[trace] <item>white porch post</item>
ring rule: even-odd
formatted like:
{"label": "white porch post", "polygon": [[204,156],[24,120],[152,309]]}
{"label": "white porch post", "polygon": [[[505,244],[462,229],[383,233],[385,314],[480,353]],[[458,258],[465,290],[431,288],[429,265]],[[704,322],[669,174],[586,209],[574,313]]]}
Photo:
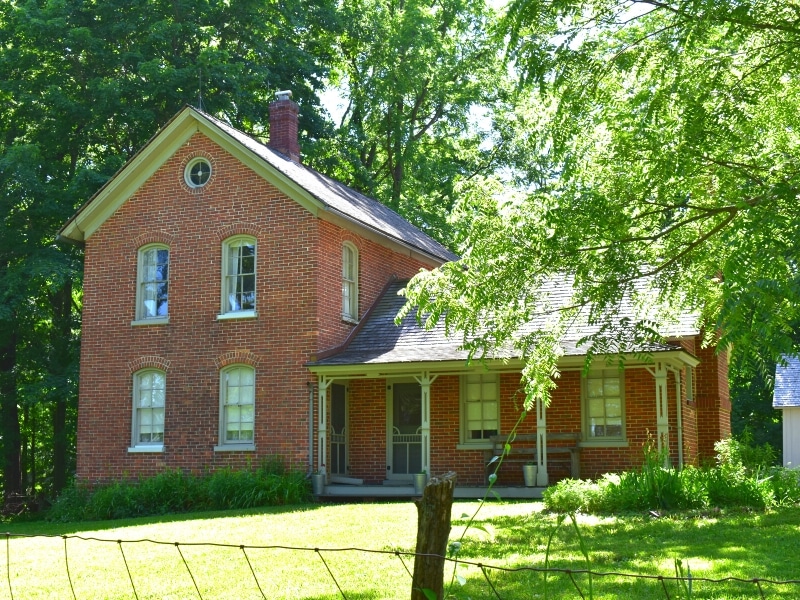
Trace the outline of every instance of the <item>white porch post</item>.
{"label": "white porch post", "polygon": [[535,401],[535,407],[537,423],[537,441],[536,445],[537,457],[537,487],[546,487],[549,483],[549,478],[547,470],[546,426],[546,408],[545,403],[538,397]]}
{"label": "white porch post", "polygon": [[431,475],[430,466],[430,387],[438,376],[431,377],[428,372],[423,372],[421,376],[414,378],[421,385],[421,425],[420,429],[421,437],[421,469],[430,476]]}
{"label": "white porch post", "polygon": [[327,391],[334,380],[320,375],[318,383],[318,430],[317,434],[318,444],[318,457],[317,470],[321,473],[324,469],[327,473],[327,412],[326,407]]}
{"label": "white porch post", "polygon": [[654,375],[656,386],[657,434],[657,448],[659,453],[665,452],[665,466],[668,466],[669,456],[669,433],[668,400],[667,371],[663,362],[657,362]]}
{"label": "white porch post", "polygon": [[676,432],[678,449],[678,469],[682,470],[684,466],[683,447],[683,435],[682,412],[681,381],[681,370],[674,370],[675,377],[676,397],[676,416],[677,430]]}

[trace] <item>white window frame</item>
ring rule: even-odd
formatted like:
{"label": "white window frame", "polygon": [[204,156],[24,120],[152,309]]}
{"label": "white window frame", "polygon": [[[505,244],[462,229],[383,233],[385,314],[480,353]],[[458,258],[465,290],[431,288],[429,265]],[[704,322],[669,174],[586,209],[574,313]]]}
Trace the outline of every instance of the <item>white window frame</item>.
{"label": "white window frame", "polygon": [[[615,367],[602,369],[598,368],[590,370],[588,374],[581,377],[581,386],[584,438],[583,445],[598,444],[610,444],[623,443],[627,441],[626,426],[626,406],[624,389],[625,385],[625,372]],[[603,427],[608,427],[608,421],[619,419],[620,423],[620,433],[612,435],[605,434],[601,435],[594,435],[592,421],[593,417],[591,405],[593,398],[602,402],[602,411]],[[603,380],[602,393],[590,399],[590,389],[594,385],[590,382],[598,379]],[[606,380],[617,379],[617,395],[612,391],[606,392]],[[619,404],[618,411],[614,406],[614,400],[618,400]]]}
{"label": "white window frame", "polygon": [[[258,258],[257,243],[254,237],[246,235],[238,235],[227,239],[222,243],[221,309],[218,319],[254,318],[257,314],[257,272]],[[247,245],[253,246],[253,273],[232,273],[232,267],[231,263],[234,251],[239,254],[238,249]],[[242,300],[241,281],[238,281],[245,276],[252,277],[252,300],[251,307],[241,308]]]}
{"label": "white window frame", "polygon": [[[213,169],[209,160],[204,157],[195,157],[187,163],[184,172],[184,181],[190,188],[195,189],[202,188],[210,181],[213,174]],[[192,170],[199,165],[204,165],[207,169],[205,176],[202,181],[194,181],[192,175]]]}
{"label": "white window frame", "polygon": [[[132,324],[163,324],[169,321],[169,277],[171,253],[168,245],[155,243],[142,246],[137,252],[137,270],[135,319]],[[167,251],[166,271],[167,279],[148,279],[148,265],[146,261],[149,253],[155,252],[156,256],[159,251]],[[158,296],[158,291],[154,300],[148,300],[145,288],[152,285],[166,285],[167,293],[167,300],[165,304],[165,312],[159,315]],[[154,309],[155,315],[148,315],[145,305],[147,301],[156,303]],[[156,270],[158,270],[158,262],[156,262]]]}
{"label": "white window frame", "polygon": [[[473,373],[460,376],[460,447],[467,449],[479,448],[484,449],[491,448],[492,444],[489,435],[500,435],[500,377],[498,373]],[[485,437],[473,438],[469,424],[478,420],[484,425],[495,424],[494,428],[482,426],[480,431],[486,432]],[[480,412],[480,418],[473,414],[476,410]],[[473,386],[478,385],[477,389]]]}
{"label": "white window frame", "polygon": [[[165,426],[166,390],[166,374],[163,370],[152,368],[146,368],[133,373],[133,391],[131,441],[129,452],[162,452],[164,447]],[[160,439],[141,440],[142,429],[151,429],[150,433],[158,433],[158,417],[160,413]],[[157,387],[155,382],[151,382],[150,387],[144,388],[147,376],[160,375],[163,383],[163,387]],[[143,422],[145,419],[148,423]]]}
{"label": "white window frame", "polygon": [[[226,367],[220,371],[219,435],[219,444],[215,447],[215,451],[255,451],[255,369],[248,365],[237,364]],[[228,428],[230,419],[238,413],[239,434],[249,429],[241,429],[242,425],[249,422],[251,426],[249,430],[249,439],[228,439]],[[250,407],[250,421],[243,419],[241,407]],[[249,379],[243,383],[237,378],[246,373]],[[236,388],[236,395],[232,392]]]}
{"label": "white window frame", "polygon": [[351,322],[357,322],[359,309],[358,307],[359,281],[358,275],[359,271],[359,255],[358,250],[355,245],[349,242],[344,242],[342,246],[342,319]]}

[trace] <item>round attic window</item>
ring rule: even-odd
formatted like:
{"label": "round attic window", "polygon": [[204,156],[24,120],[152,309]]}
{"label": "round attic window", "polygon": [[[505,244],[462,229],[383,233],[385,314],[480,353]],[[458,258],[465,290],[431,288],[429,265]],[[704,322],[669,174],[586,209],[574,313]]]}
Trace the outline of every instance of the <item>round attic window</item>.
{"label": "round attic window", "polygon": [[209,180],[211,176],[211,164],[204,158],[196,158],[189,162],[186,167],[184,173],[185,183],[192,188],[198,188],[204,186]]}

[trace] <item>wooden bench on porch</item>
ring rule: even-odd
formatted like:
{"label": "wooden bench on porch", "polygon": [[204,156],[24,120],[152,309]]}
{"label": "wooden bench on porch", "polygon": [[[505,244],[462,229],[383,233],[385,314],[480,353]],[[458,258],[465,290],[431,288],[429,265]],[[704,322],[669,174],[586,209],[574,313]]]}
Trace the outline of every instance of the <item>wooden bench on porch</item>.
{"label": "wooden bench on porch", "polygon": [[[568,466],[571,478],[580,479],[580,445],[581,433],[546,433],[547,467],[555,464]],[[537,434],[517,434],[512,436],[504,435],[490,436],[492,447],[487,460],[488,463],[494,457],[501,457],[505,451],[506,444],[510,444],[510,449],[508,453],[503,459],[503,463],[537,463]],[[510,443],[508,437],[512,437]]]}

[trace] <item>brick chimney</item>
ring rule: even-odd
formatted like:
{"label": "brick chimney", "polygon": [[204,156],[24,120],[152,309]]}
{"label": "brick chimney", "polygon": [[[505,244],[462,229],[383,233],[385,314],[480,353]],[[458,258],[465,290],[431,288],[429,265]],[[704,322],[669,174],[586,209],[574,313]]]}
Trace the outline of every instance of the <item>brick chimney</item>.
{"label": "brick chimney", "polygon": [[269,104],[269,114],[270,126],[268,147],[284,155],[294,162],[300,162],[300,150],[298,138],[298,128],[299,106],[291,99],[292,91],[281,91],[276,93],[276,100]]}

